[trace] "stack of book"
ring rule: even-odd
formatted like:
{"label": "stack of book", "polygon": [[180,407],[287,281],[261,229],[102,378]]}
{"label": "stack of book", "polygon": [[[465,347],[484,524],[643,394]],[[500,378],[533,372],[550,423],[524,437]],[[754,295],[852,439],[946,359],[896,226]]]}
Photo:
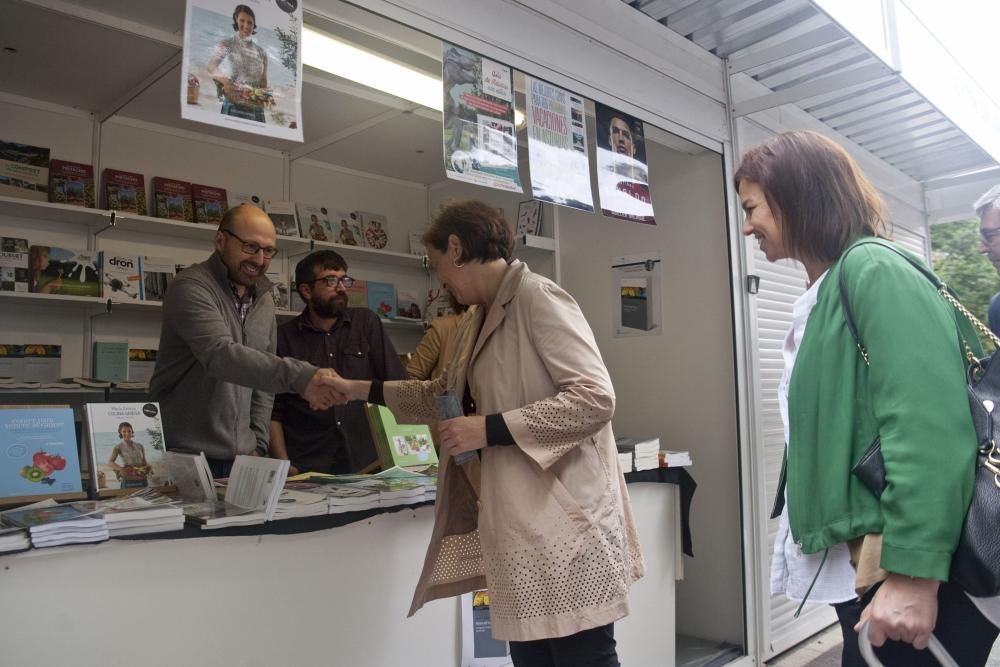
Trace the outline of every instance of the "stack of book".
{"label": "stack of book", "polygon": [[32,507],[5,512],[3,519],[6,524],[28,528],[32,545],[39,548],[69,544],[98,542],[107,540],[109,536],[107,525],[102,516],[90,515],[70,505],[57,505],[53,503],[49,505]]}
{"label": "stack of book", "polygon": [[[182,505],[187,521],[204,529],[211,529],[234,525],[250,525],[272,520],[274,516],[287,476],[289,461],[240,455],[235,458],[230,476],[226,482],[225,500],[206,500]],[[199,487],[204,488],[203,482]]]}
{"label": "stack of book", "polygon": [[216,529],[224,527],[263,524],[266,520],[266,513],[262,510],[258,511],[236,506],[221,500],[200,502],[186,502],[181,506],[187,522],[204,530]]}
{"label": "stack of book", "polygon": [[631,470],[636,471],[650,470],[659,467],[658,455],[660,448],[659,438],[638,438],[625,437],[615,439],[619,453],[628,452],[632,453],[632,466]]}
{"label": "stack of book", "polygon": [[633,452],[630,450],[623,451],[619,450],[618,453],[619,464],[623,472],[631,472],[633,469]]}
{"label": "stack of book", "polygon": [[324,515],[329,513],[329,504],[325,494],[315,492],[311,489],[302,490],[291,488],[286,485],[279,496],[272,520],[277,520],[308,516]]}
{"label": "stack of book", "polygon": [[110,537],[155,533],[182,530],[185,522],[184,513],[180,506],[171,502],[169,498],[158,493],[151,488],[141,493],[114,500],[86,501],[73,503],[74,507],[92,515],[98,514],[104,517]]}
{"label": "stack of book", "polygon": [[685,451],[659,450],[659,467],[681,467],[693,465],[689,452]]}
{"label": "stack of book", "polygon": [[328,513],[333,514],[361,511],[379,508],[379,495],[376,490],[348,485],[332,484],[322,485],[321,489],[328,500]]}
{"label": "stack of book", "polygon": [[27,535],[27,531],[22,527],[7,526],[0,523],[0,553],[6,553],[25,550],[30,548],[30,541]]}

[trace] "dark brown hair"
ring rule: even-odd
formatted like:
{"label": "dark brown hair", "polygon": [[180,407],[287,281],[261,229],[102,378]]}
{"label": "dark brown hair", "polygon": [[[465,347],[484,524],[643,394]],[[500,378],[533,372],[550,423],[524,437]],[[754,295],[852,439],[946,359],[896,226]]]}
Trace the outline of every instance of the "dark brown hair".
{"label": "dark brown hair", "polygon": [[338,253],[332,250],[326,249],[314,251],[297,263],[295,270],[296,289],[302,294],[301,289],[303,285],[311,282],[319,271],[331,270],[335,271],[342,270],[347,271],[348,266],[344,258]]}
{"label": "dark brown hair", "polygon": [[792,258],[835,261],[853,238],[861,236],[888,237],[888,224],[885,204],[876,189],[864,175],[858,165],[844,149],[823,135],[810,131],[794,131],[780,134],[746,152],[734,176],[737,189],[744,180],[760,186],[775,219],[780,221],[785,249]]}
{"label": "dark brown hair", "polygon": [[248,15],[253,19],[254,27],[251,34],[257,34],[256,23],[256,18],[252,9],[248,6],[244,4],[238,4],[234,10],[232,17],[233,21],[233,31],[239,31],[238,20],[238,14],[244,13]]}
{"label": "dark brown hair", "polygon": [[513,235],[506,221],[495,207],[478,200],[458,200],[444,205],[421,238],[422,242],[443,253],[447,250],[449,235],[454,234],[460,239],[463,250],[460,262],[472,261],[487,262],[500,259],[510,263],[513,251],[514,243]]}

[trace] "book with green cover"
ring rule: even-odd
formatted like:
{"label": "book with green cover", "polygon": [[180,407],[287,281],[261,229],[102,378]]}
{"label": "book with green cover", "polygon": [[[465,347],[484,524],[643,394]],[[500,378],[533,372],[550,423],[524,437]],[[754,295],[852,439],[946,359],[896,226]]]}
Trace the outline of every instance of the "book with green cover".
{"label": "book with green cover", "polygon": [[111,381],[123,381],[128,379],[129,359],[129,343],[125,341],[94,341],[93,346],[93,377],[100,380]]}
{"label": "book with green cover", "polygon": [[386,407],[373,404],[366,404],[366,411],[373,439],[383,469],[388,469],[393,467],[424,466],[437,463],[438,459],[429,429],[426,425],[416,425],[398,424],[392,414]]}

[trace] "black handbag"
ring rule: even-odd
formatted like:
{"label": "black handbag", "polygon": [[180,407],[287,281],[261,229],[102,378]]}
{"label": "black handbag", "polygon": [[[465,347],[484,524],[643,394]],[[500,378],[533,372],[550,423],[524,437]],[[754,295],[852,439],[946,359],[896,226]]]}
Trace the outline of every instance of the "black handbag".
{"label": "black handbag", "polygon": [[[1000,407],[1000,359],[997,352],[981,359],[977,358],[959,330],[968,363],[966,378],[970,411],[978,442],[978,453],[973,494],[965,519],[959,543],[952,557],[950,581],[971,595],[980,597],[1000,595],[1000,509],[1000,452],[996,445],[1000,420],[994,418],[995,410]],[[942,297],[999,349],[1000,340],[959,302],[957,298],[932,271],[891,245],[873,240],[854,245],[849,251],[862,245],[877,244],[902,256],[931,282]],[[877,437],[851,471],[878,497],[885,487],[885,469],[879,441]],[[868,355],[859,335],[848,300],[845,275],[842,267],[839,278],[840,300],[847,325],[866,364],[870,366]]]}

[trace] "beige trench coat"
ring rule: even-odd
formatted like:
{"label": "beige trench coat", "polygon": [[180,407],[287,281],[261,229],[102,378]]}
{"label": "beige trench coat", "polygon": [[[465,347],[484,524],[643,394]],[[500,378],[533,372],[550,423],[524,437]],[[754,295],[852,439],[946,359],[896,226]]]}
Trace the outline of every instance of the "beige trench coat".
{"label": "beige trench coat", "polygon": [[611,426],[615,400],[612,385],[591,330],[574,299],[556,284],[531,272],[517,260],[509,266],[490,311],[472,307],[461,322],[450,366],[439,380],[387,382],[384,386],[385,402],[399,420],[413,422],[436,421],[435,396],[448,387],[460,396],[467,381],[479,415],[501,413],[517,444],[482,448],[480,458],[459,468],[447,455],[442,457],[434,529],[409,615],[431,600],[488,587],[490,592],[493,635],[500,639],[524,641],[565,636],[610,623],[628,615],[628,587],[643,575],[644,567]]}

